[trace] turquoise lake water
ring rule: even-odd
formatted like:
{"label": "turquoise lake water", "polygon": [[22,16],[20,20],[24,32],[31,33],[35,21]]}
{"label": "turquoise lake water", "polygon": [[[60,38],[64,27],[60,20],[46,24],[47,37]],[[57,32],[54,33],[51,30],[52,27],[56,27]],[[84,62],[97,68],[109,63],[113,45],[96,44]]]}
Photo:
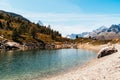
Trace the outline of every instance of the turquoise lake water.
{"label": "turquoise lake water", "polygon": [[75,67],[79,67],[87,62],[92,59],[96,58],[97,55],[96,52],[86,50],[78,49],[61,49],[57,50],[36,50],[24,51],[20,51],[8,52],[0,53],[0,80],[30,80],[38,78],[42,78],[41,79],[45,77],[52,76],[57,74],[62,73],[66,71],[74,68]]}

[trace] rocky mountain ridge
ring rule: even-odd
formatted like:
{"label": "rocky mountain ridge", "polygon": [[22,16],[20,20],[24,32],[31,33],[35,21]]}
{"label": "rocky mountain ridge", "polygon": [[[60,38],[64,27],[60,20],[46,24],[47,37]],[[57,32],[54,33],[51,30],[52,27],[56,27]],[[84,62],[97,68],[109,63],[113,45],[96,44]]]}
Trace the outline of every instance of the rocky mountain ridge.
{"label": "rocky mountain ridge", "polygon": [[69,38],[75,39],[76,37],[76,35],[79,37],[84,37],[82,38],[87,37],[91,37],[91,38],[103,40],[103,39],[108,40],[116,38],[120,38],[120,24],[116,25],[117,24],[114,24],[109,27],[102,26],[97,29],[92,31],[93,32],[84,32],[80,34],[75,34],[68,35],[71,37]]}

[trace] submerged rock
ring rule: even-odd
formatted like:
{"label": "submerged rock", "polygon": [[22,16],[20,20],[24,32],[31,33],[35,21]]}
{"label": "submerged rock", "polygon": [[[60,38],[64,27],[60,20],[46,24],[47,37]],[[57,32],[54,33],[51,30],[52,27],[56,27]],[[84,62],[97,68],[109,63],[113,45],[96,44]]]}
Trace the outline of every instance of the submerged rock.
{"label": "submerged rock", "polygon": [[115,47],[109,46],[111,47],[106,47],[102,49],[98,52],[98,54],[97,58],[100,58],[114,53],[118,51]]}

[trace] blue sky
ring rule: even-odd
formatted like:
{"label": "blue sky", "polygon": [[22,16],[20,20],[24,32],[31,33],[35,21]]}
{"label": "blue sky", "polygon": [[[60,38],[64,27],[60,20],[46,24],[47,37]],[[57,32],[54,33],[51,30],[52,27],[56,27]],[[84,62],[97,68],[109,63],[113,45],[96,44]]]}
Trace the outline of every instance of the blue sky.
{"label": "blue sky", "polygon": [[0,0],[0,9],[3,10],[13,12],[20,14],[29,19],[33,22],[38,22],[36,21],[41,20],[45,25],[49,25],[50,24],[53,29],[57,30],[63,34],[63,36],[67,35],[68,34],[75,33],[79,33],[88,31],[92,31],[92,30],[100,27],[101,26],[106,25],[104,26],[109,26],[112,24],[119,24],[120,22],[120,0]]}

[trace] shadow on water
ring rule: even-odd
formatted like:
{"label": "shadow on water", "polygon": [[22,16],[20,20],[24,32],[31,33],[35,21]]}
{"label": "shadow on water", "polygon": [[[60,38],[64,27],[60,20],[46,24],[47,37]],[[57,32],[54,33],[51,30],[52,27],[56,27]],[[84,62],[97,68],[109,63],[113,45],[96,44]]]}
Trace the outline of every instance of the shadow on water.
{"label": "shadow on water", "polygon": [[52,75],[55,75],[63,72],[73,68],[77,66],[81,66],[82,65],[88,61],[96,57],[96,53],[92,51],[85,50],[79,49],[61,49],[57,50],[40,50],[22,51],[15,51],[0,53],[0,80],[29,80],[33,78],[42,77],[42,78],[45,77]]}

